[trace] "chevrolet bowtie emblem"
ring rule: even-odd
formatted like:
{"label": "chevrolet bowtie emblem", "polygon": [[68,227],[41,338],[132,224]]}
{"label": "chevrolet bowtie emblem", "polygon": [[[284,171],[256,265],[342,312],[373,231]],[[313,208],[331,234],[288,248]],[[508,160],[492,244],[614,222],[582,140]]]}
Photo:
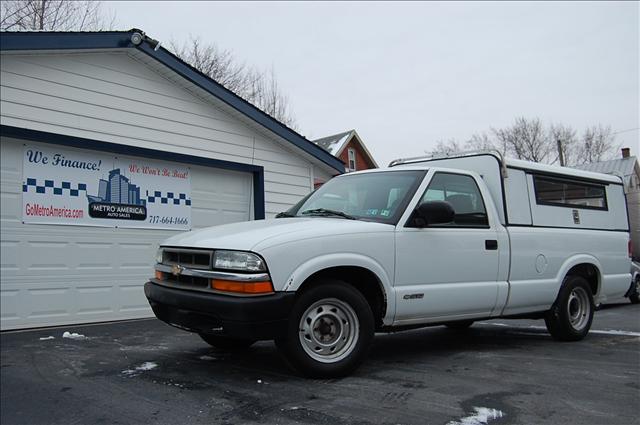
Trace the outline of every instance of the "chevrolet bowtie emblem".
{"label": "chevrolet bowtie emblem", "polygon": [[171,273],[175,276],[177,276],[181,274],[184,269],[182,266],[176,264],[171,267]]}

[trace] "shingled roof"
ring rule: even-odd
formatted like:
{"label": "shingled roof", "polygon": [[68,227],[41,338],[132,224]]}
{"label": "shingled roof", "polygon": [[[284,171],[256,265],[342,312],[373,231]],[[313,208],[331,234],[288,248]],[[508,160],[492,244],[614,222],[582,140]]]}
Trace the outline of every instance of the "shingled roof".
{"label": "shingled roof", "polygon": [[330,136],[315,140],[313,142],[335,156],[339,155],[346,144],[353,134],[354,130],[344,132],[340,133]]}
{"label": "shingled roof", "polygon": [[580,165],[573,167],[584,170],[594,172],[617,175],[623,178],[625,186],[629,186],[635,167],[639,167],[637,158],[633,156],[628,157]]}

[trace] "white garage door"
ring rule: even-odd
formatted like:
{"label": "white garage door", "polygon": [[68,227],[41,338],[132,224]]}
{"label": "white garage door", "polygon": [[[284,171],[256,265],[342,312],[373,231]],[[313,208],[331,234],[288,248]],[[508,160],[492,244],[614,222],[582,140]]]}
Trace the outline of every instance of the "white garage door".
{"label": "white garage door", "polygon": [[[0,144],[1,178],[0,217],[1,221],[0,270],[1,330],[148,317],[152,315],[143,293],[143,283],[151,276],[155,250],[160,242],[178,231],[165,229],[142,229],[51,224],[23,224],[22,197],[24,143],[37,147],[37,144],[3,137]],[[249,220],[252,215],[252,174],[184,164],[176,164],[181,167],[190,167],[191,217],[193,228]]]}

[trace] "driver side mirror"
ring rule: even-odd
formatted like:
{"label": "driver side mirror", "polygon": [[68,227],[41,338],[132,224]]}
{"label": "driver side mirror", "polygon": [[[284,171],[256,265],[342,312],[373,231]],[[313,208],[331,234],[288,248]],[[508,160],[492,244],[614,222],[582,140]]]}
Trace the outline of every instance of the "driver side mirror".
{"label": "driver side mirror", "polygon": [[426,227],[430,225],[450,223],[454,220],[455,212],[450,203],[445,201],[426,201],[419,205],[414,212],[413,217],[413,227]]}

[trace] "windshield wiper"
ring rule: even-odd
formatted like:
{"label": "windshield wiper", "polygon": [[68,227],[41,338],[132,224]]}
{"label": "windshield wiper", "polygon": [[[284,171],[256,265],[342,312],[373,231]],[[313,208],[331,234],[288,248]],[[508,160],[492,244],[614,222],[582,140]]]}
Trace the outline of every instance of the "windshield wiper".
{"label": "windshield wiper", "polygon": [[286,218],[295,217],[295,215],[290,213],[286,211],[284,211],[279,213],[274,217],[277,218]]}
{"label": "windshield wiper", "polygon": [[352,220],[356,220],[356,218],[343,212],[329,209],[321,208],[316,209],[304,210],[301,214],[304,215],[328,216],[338,216],[343,218]]}

